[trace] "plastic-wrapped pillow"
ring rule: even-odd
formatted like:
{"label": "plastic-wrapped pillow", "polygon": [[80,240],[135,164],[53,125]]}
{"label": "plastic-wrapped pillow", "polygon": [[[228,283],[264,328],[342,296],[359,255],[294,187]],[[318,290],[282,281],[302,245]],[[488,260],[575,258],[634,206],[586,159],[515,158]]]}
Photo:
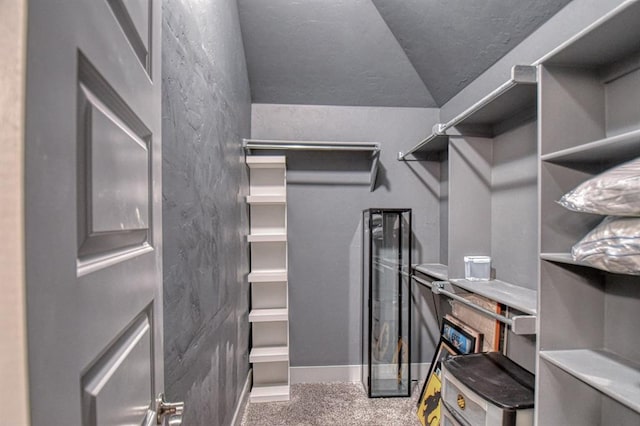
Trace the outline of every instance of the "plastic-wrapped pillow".
{"label": "plastic-wrapped pillow", "polygon": [[562,197],[558,202],[568,209],[579,212],[584,212],[604,215],[627,216],[640,216],[640,157],[634,160],[604,172],[586,181]]}
{"label": "plastic-wrapped pillow", "polygon": [[572,255],[574,260],[581,261],[599,269],[615,273],[640,275],[640,218],[608,216],[579,242],[572,247]]}

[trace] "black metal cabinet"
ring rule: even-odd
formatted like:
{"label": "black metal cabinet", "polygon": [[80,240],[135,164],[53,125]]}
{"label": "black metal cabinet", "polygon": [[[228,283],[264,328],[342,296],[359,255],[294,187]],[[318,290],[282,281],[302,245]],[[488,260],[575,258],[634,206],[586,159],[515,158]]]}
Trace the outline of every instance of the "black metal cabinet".
{"label": "black metal cabinet", "polygon": [[410,396],[410,299],[411,233],[411,209],[382,209],[372,208],[363,211],[363,255],[362,282],[363,286],[362,357],[362,382],[369,397]]}

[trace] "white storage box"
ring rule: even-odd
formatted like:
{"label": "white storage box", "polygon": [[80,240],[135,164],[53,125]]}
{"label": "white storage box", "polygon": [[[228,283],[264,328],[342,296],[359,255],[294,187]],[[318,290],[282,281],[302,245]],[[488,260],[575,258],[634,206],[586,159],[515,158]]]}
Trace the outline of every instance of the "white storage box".
{"label": "white storage box", "polygon": [[464,256],[465,270],[465,279],[472,281],[486,281],[490,280],[491,270],[491,258],[488,256]]}

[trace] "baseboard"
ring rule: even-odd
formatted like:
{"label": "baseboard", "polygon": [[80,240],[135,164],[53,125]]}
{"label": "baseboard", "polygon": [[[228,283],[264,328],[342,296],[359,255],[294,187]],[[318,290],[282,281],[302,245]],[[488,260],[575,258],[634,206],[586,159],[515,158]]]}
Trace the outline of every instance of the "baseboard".
{"label": "baseboard", "polygon": [[360,382],[361,365],[334,365],[332,366],[312,366],[290,367],[290,378],[291,384],[308,383],[337,382]]}
{"label": "baseboard", "polygon": [[428,374],[431,363],[411,363],[411,380],[424,380]]}
{"label": "baseboard", "polygon": [[[290,367],[290,376],[291,384],[308,383],[337,382],[360,382],[361,378],[361,365],[335,365],[331,366],[312,366]],[[425,378],[429,369],[430,363],[411,363],[411,378],[421,380]]]}
{"label": "baseboard", "polygon": [[240,426],[242,421],[243,414],[248,401],[252,382],[252,369],[249,369],[246,380],[239,399],[235,410],[233,418],[231,422],[231,426]]}

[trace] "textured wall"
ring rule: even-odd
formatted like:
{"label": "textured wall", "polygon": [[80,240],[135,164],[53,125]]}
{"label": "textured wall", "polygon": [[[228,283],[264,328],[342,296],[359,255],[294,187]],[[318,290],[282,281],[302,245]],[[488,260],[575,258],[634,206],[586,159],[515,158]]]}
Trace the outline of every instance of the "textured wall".
{"label": "textured wall", "polygon": [[250,133],[250,95],[235,0],[215,0],[204,2],[181,0],[163,0],[163,124],[164,327],[165,335],[165,372],[166,392],[171,400],[186,400],[185,425],[229,425],[248,372],[248,284],[246,280],[248,251],[243,236],[247,233],[248,215],[242,199],[247,191],[247,177],[240,140]]}
{"label": "textured wall", "polygon": [[437,1],[413,0],[239,0],[242,28],[245,41],[254,103],[345,105],[415,107],[432,107],[442,105],[569,2],[571,0],[489,0],[479,1],[459,0]]}
{"label": "textured wall", "polygon": [[486,0],[482,1],[452,0],[441,2],[418,0],[371,0],[375,5],[439,105],[443,104],[467,85],[497,60],[503,56],[568,3],[571,0]]}
{"label": "textured wall", "polygon": [[[288,156],[288,217],[291,366],[355,365],[360,363],[361,285],[361,211],[370,207],[413,207],[413,227],[415,239],[414,262],[438,261],[439,257],[439,185],[440,164],[436,162],[397,162],[397,152],[415,144],[427,134],[437,119],[438,109],[305,106],[253,104],[252,137],[292,140],[365,141],[382,143],[381,167],[377,190],[370,192],[368,186],[339,184],[353,180],[354,174],[331,171],[319,153],[304,158]],[[435,344],[433,335],[437,335],[437,325],[432,315],[423,315],[415,321],[416,338],[413,343],[413,361],[430,362]],[[423,293],[416,287],[414,296],[421,304],[430,303],[431,296]],[[315,183],[296,183],[302,177],[308,178],[313,171]]]}

